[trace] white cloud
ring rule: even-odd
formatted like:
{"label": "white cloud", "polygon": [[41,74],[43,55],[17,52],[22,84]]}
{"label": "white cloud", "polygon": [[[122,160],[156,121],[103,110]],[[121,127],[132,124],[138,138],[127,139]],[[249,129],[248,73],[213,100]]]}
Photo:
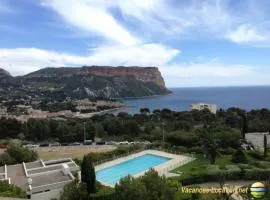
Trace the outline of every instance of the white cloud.
{"label": "white cloud", "polygon": [[244,24],[237,27],[237,29],[235,31],[231,32],[228,36],[231,40],[237,43],[248,43],[253,44],[259,46],[267,46],[267,44],[270,48],[270,30],[258,30],[258,28],[253,26],[249,24]]}
{"label": "white cloud", "polygon": [[[108,0],[43,0],[44,4],[56,12],[69,24],[82,30],[94,33],[119,44],[130,45],[134,45],[140,43],[144,43],[144,40],[155,40],[158,38],[173,36],[178,39],[188,38],[205,38],[210,39],[217,38],[226,39],[236,43],[244,43],[259,47],[262,46],[261,41],[267,39],[269,42],[269,37],[270,27],[266,25],[269,18],[269,14],[267,9],[264,8],[270,5],[263,2],[264,7],[259,5],[263,4],[259,1],[247,0],[234,4],[229,0],[195,0],[189,1],[161,0],[116,0],[112,1]],[[122,14],[124,22],[111,13],[114,8]]]}
{"label": "white cloud", "polygon": [[269,42],[270,29],[269,22],[265,21],[269,17],[268,10],[258,5],[262,2],[249,0],[243,1],[241,8],[234,8],[232,2],[228,0],[205,0],[180,2],[176,2],[161,0],[151,0],[147,1],[133,0],[128,1],[124,0],[118,0],[118,6],[126,18],[133,17],[137,19],[148,27],[150,31],[157,29],[156,31],[162,31],[167,34],[179,36],[179,35],[195,38],[199,35],[209,38],[218,38],[227,39],[233,42],[240,43],[246,43],[255,46],[262,46],[261,41],[265,41]]}
{"label": "white cloud", "polygon": [[54,10],[68,23],[72,25],[77,28],[84,30],[84,31],[95,32],[105,37],[106,38],[116,42],[120,44],[129,45],[134,45],[139,43],[139,39],[135,38],[112,17],[107,10],[108,8],[108,1],[101,0],[100,2],[96,0],[68,0],[64,1],[60,0],[45,0],[43,5],[51,7]]}
{"label": "white cloud", "polygon": [[5,49],[0,49],[0,66],[7,70],[14,75],[20,75],[28,73],[38,69],[50,66],[56,67],[65,66],[99,65],[110,65],[114,66],[121,65],[133,65],[156,66],[163,65],[169,62],[173,57],[177,55],[180,51],[173,49],[157,44],[143,44],[145,45],[132,46],[128,47],[123,45],[104,46],[92,49],[91,50],[91,54],[88,56],[78,56],[70,54],[44,50],[43,49],[29,48]]}
{"label": "white cloud", "polygon": [[217,86],[223,86],[246,85],[257,85],[270,84],[270,80],[269,78],[270,74],[270,70],[266,70],[262,72],[261,68],[254,66],[249,66],[234,64],[226,64],[216,61],[209,61],[211,62],[197,63],[180,63],[162,67],[159,68],[161,72],[165,78],[166,84],[171,87],[192,87],[210,86],[208,87]]}
{"label": "white cloud", "polygon": [[128,47],[122,45],[112,46],[105,46],[91,49],[91,54],[88,56],[78,56],[70,54],[44,50],[43,49],[29,48],[5,49],[0,49],[0,66],[8,71],[13,75],[23,75],[48,66],[58,67],[67,66],[98,65],[111,65],[116,66],[121,65],[132,66],[136,65],[143,66],[158,66],[163,76],[168,87],[180,87],[203,86],[219,86],[242,85],[255,85],[270,84],[270,70],[256,67],[257,66],[250,66],[234,64],[226,64],[222,63],[216,59],[207,62],[198,60],[195,62],[188,63],[168,64],[173,58],[175,56],[180,53],[178,50],[169,48],[158,44],[146,44],[143,45]]}

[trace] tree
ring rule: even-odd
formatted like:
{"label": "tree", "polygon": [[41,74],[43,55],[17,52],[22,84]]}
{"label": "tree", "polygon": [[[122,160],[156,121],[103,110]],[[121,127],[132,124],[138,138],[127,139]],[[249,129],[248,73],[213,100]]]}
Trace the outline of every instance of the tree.
{"label": "tree", "polygon": [[248,121],[246,113],[245,112],[242,116],[242,130],[241,128],[242,134],[242,138],[245,139],[245,135],[248,131]]}
{"label": "tree", "polygon": [[156,171],[152,169],[152,170],[149,171],[145,173],[145,175],[141,178],[140,182],[141,181],[145,187],[147,191],[147,195],[145,199],[152,200],[173,200],[176,191],[175,188],[171,188],[169,185],[165,176],[160,177]]}
{"label": "tree", "polygon": [[97,125],[96,123],[95,129],[95,133],[96,137],[102,138],[104,136],[105,132],[103,127],[102,124],[98,123]]}
{"label": "tree", "polygon": [[70,183],[64,186],[63,190],[61,192],[60,196],[60,200],[83,200],[88,199],[88,193],[87,195],[86,185],[84,184],[80,184],[78,185],[76,180],[75,180]]}
{"label": "tree", "polygon": [[204,141],[205,145],[206,155],[208,156],[210,163],[211,164],[215,164],[217,156],[218,156],[219,152],[219,147],[215,132],[214,133],[213,127],[208,127],[205,125],[202,132],[203,133],[202,137],[204,137]]}
{"label": "tree", "polygon": [[89,139],[94,140],[96,131],[96,128],[92,121],[88,121],[86,124],[86,139]]}
{"label": "tree", "polygon": [[206,153],[209,159],[211,165],[214,165],[216,161],[216,159],[218,155],[218,145],[214,142],[211,143],[211,142],[207,144],[206,147]]}
{"label": "tree", "polygon": [[0,155],[0,165],[5,164],[9,165],[14,164],[16,164],[24,162],[30,162],[34,161],[38,159],[38,155],[36,151],[31,150],[26,147],[24,147],[20,144],[10,143],[8,146],[7,151]]}
{"label": "tree", "polygon": [[138,123],[132,120],[133,121],[130,121],[125,125],[127,132],[126,134],[128,134],[134,137],[138,135],[140,131],[140,129]]}
{"label": "tree", "polygon": [[119,180],[121,181],[117,184],[116,184],[115,188],[117,199],[118,200],[143,200],[147,199],[147,191],[144,185],[138,180],[130,176],[129,176]]}
{"label": "tree", "polygon": [[267,157],[267,135],[264,135],[264,157]]}
{"label": "tree", "polygon": [[171,200],[175,199],[175,194],[177,190],[177,189],[174,185],[170,184],[164,176],[160,177],[156,171],[152,170],[151,170],[144,174],[145,175],[140,178],[135,179],[131,177],[130,176],[120,180],[120,181],[115,187],[116,192],[117,196],[117,200]]}
{"label": "tree", "polygon": [[150,113],[150,109],[148,108],[141,108],[140,111],[140,113],[146,115]]}
{"label": "tree", "polygon": [[95,170],[91,160],[89,156],[84,156],[81,167],[81,178],[82,182],[86,184],[86,186],[88,194],[91,194],[96,192],[96,179]]}

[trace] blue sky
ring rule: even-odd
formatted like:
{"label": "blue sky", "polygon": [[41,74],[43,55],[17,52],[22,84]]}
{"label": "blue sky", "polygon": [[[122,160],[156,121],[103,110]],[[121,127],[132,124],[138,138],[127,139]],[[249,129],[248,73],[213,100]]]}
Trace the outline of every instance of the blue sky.
{"label": "blue sky", "polygon": [[155,66],[159,67],[168,87],[219,86],[252,85],[270,85],[270,0],[179,0],[15,0],[0,0],[0,67],[6,69],[13,75],[22,75],[41,68],[48,67],[95,65]]}

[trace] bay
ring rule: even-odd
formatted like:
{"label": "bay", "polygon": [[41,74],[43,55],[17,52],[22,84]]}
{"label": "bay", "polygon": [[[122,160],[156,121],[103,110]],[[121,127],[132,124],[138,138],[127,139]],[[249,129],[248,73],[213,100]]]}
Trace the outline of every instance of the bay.
{"label": "bay", "polygon": [[220,108],[226,109],[232,107],[236,107],[241,108],[246,110],[266,108],[270,108],[270,86],[251,86],[249,87],[218,87],[202,88],[204,87],[196,88],[169,88],[174,94],[163,96],[158,96],[142,98],[130,99],[123,99],[123,102],[129,107],[121,109],[121,110],[117,112],[127,112],[131,114],[139,113],[140,109],[146,107],[152,111],[155,109],[162,109],[166,108],[177,111],[185,111],[190,110],[190,105],[196,103],[211,103],[215,104]]}

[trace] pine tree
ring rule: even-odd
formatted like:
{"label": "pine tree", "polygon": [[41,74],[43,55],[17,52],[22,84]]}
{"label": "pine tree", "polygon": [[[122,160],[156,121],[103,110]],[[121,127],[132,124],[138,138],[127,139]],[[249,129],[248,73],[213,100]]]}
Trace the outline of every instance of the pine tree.
{"label": "pine tree", "polygon": [[242,117],[242,138],[245,139],[245,135],[248,131],[248,120],[245,112]]}
{"label": "pine tree", "polygon": [[81,178],[82,182],[86,184],[87,190],[88,193],[91,194],[96,192],[96,179],[95,170],[90,158],[88,156],[84,156],[81,167]]}
{"label": "pine tree", "polygon": [[264,157],[267,157],[267,135],[264,135]]}

